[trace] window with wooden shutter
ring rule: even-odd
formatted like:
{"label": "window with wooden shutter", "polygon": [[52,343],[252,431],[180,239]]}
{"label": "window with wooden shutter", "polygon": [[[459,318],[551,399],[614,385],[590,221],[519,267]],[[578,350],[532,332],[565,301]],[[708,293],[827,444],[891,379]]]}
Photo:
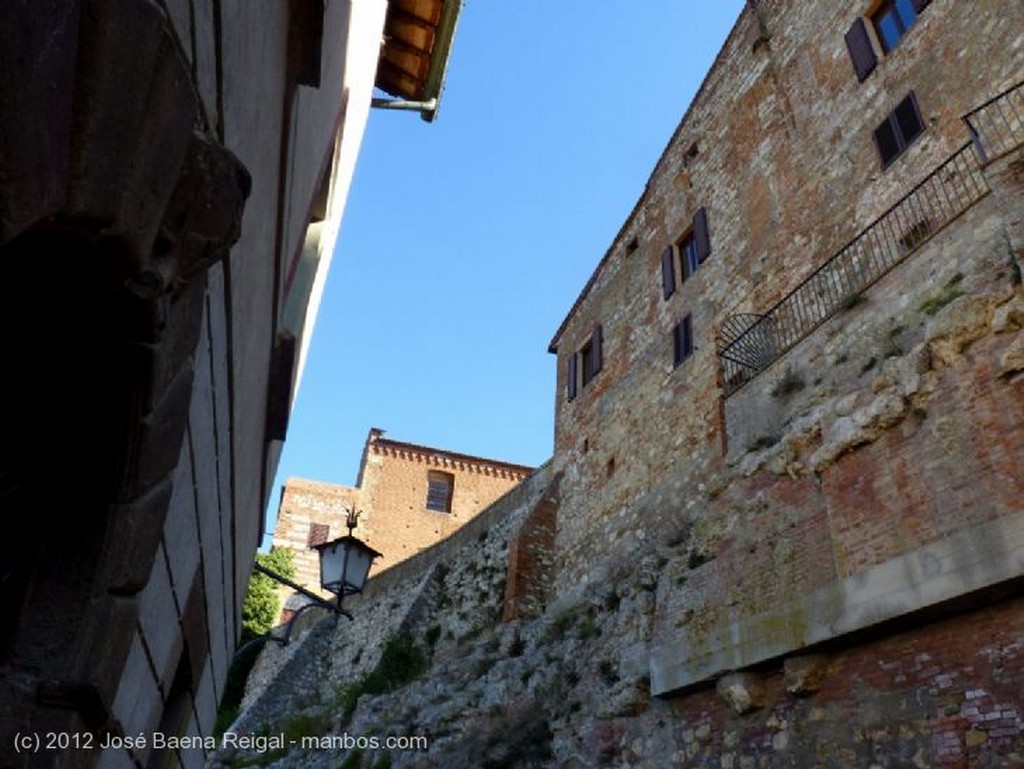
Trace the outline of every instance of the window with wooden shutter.
{"label": "window with wooden shutter", "polygon": [[845,40],[852,63],[859,82],[863,82],[873,70],[877,63],[877,58],[871,43],[867,28],[863,18],[857,18],[846,34]]}
{"label": "window with wooden shutter", "polygon": [[329,534],[329,524],[310,523],[307,539],[307,547],[312,548],[327,542]]}
{"label": "window with wooden shutter", "polygon": [[675,282],[674,251],[673,246],[669,245],[663,251],[661,255],[661,261],[663,292],[664,299],[669,299],[675,290]]}
{"label": "window with wooden shutter", "polygon": [[676,325],[673,330],[673,340],[674,366],[678,367],[693,354],[694,350],[692,323],[692,315],[688,313]]}
{"label": "window with wooden shutter", "polygon": [[679,253],[681,278],[681,282],[684,282],[693,276],[699,266],[698,252],[695,238],[694,238],[692,230],[677,244],[677,249]]}
{"label": "window with wooden shutter", "polygon": [[568,355],[567,364],[567,400],[570,401],[574,400],[577,394],[577,357],[575,353]]}
{"label": "window with wooden shutter", "polygon": [[703,263],[707,259],[711,252],[711,248],[706,208],[702,206],[696,213],[693,218],[692,228],[694,245],[696,250],[696,261],[698,265]]}
{"label": "window with wooden shutter", "polygon": [[590,336],[590,338],[580,351],[580,359],[583,365],[583,385],[585,388],[601,369],[603,358],[601,349],[603,342],[600,325],[598,326]]}
{"label": "window with wooden shutter", "polygon": [[885,53],[890,53],[916,21],[918,13],[929,3],[918,0],[882,0],[871,14],[871,20],[880,44]]}

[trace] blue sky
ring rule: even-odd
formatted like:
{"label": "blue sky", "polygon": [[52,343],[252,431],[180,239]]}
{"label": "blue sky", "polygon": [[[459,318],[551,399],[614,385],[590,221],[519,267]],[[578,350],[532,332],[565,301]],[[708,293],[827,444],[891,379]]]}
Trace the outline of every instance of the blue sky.
{"label": "blue sky", "polygon": [[[438,120],[428,125],[415,113],[375,110],[371,113],[276,483],[293,476],[353,485],[368,428],[382,427],[390,438],[529,465],[540,464],[552,455],[556,360],[547,351],[548,343],[639,197],[652,170],[743,6],[743,0],[581,0],[541,1],[467,0],[459,23]],[[267,521],[272,530],[278,494],[274,491]]]}

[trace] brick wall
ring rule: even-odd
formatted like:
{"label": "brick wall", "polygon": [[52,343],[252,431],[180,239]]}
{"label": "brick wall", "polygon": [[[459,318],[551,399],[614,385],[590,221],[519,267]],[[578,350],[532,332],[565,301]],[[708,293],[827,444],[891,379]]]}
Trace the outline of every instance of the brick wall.
{"label": "brick wall", "polygon": [[[328,526],[327,540],[334,539],[347,533],[345,522],[348,511],[353,505],[362,512],[354,534],[384,555],[374,561],[372,574],[378,574],[450,535],[525,479],[532,471],[527,467],[386,439],[381,430],[373,429],[368,436],[356,488],[300,479],[289,479],[284,486],[273,541],[274,547],[290,547],[295,551],[296,581],[305,586],[319,590],[319,567],[317,555],[307,545],[311,524]],[[452,481],[449,513],[427,509],[428,479],[431,472],[446,474]]]}
{"label": "brick wall", "polygon": [[745,767],[774,766],[841,766],[1014,767],[1022,765],[1021,741],[1024,737],[1024,709],[1019,682],[1024,674],[1024,605],[1020,600],[847,649],[817,661],[819,677],[811,692],[789,693],[797,678],[779,667],[759,678],[758,708],[741,716],[711,689],[669,702],[669,733],[662,737],[677,747],[680,765]]}
{"label": "brick wall", "polygon": [[552,577],[555,570],[555,539],[558,507],[557,488],[554,488],[529,512],[509,548],[503,621],[507,622],[519,619],[534,618],[542,615],[548,602]]}
{"label": "brick wall", "polygon": [[[366,520],[365,536],[369,544],[384,553],[377,567],[382,570],[447,537],[527,477],[532,469],[389,441],[382,439],[371,442],[362,472]],[[429,472],[449,473],[453,480],[450,513],[426,509]]]}

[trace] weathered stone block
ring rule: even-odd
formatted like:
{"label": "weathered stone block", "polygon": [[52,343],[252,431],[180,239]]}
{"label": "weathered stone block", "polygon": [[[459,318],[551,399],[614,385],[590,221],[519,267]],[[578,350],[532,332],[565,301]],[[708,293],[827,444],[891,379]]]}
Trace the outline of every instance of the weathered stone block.
{"label": "weathered stone block", "polygon": [[763,681],[760,675],[749,673],[735,673],[726,675],[719,679],[716,685],[716,689],[719,695],[736,713],[741,715],[760,708],[764,706],[765,698],[765,690]]}

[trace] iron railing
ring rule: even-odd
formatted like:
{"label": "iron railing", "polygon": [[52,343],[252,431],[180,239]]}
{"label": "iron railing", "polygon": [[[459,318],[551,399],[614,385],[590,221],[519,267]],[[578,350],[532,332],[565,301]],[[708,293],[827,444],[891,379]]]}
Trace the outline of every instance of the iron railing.
{"label": "iron railing", "polygon": [[732,394],[836,313],[857,304],[863,291],[990,192],[977,158],[984,164],[1009,152],[1024,143],[1024,81],[999,94],[964,117],[973,140],[962,147],[765,313],[732,315],[723,324],[716,341],[726,395]]}
{"label": "iron railing", "polygon": [[1021,144],[1024,127],[1024,80],[981,105],[963,118],[983,164],[990,162],[1008,153]]}
{"label": "iron railing", "polygon": [[718,338],[718,351],[723,369],[723,378],[726,394],[732,393],[790,349],[838,311],[852,307],[859,301],[862,292],[990,191],[973,154],[971,143],[967,143],[894,205],[868,226],[763,315],[734,316],[726,321]]}

